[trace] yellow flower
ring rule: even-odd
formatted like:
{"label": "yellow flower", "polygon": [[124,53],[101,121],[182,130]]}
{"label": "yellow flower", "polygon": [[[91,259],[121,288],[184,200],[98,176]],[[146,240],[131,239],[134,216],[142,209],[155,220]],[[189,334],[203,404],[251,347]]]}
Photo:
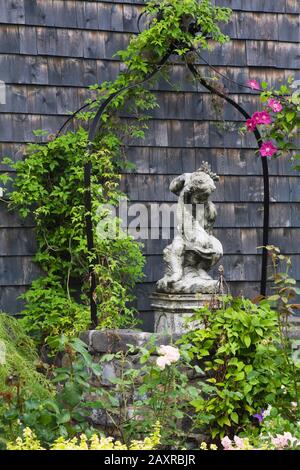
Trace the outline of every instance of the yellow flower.
{"label": "yellow flower", "polygon": [[[113,437],[100,437],[94,434],[89,440],[85,434],[81,434],[79,437],[75,437],[71,439],[66,439],[63,437],[59,437],[51,446],[49,450],[130,450],[151,450],[156,448],[160,443],[160,431],[161,427],[159,422],[157,422],[154,427],[153,433],[142,441],[135,440],[131,442],[129,448],[119,441],[114,441]],[[23,430],[23,438],[19,437],[17,438],[15,443],[9,443],[7,447],[8,450],[45,450],[41,445],[35,434],[31,431],[30,427]]]}

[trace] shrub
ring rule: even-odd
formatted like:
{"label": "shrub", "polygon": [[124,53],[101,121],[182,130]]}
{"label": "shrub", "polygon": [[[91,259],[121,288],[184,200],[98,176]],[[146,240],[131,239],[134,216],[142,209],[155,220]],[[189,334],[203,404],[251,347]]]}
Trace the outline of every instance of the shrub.
{"label": "shrub", "polygon": [[[156,423],[152,434],[141,441],[136,440],[131,442],[130,446],[128,447],[120,442],[116,441],[112,438],[99,437],[96,433],[89,440],[85,434],[81,434],[78,439],[77,437],[70,439],[66,439],[62,437],[56,440],[49,448],[49,450],[151,450],[156,448],[160,442],[160,424]],[[33,432],[28,428],[26,428],[23,433],[23,438],[17,438],[15,442],[8,444],[8,450],[45,450]]]}
{"label": "shrub", "polygon": [[1,354],[0,369],[0,447],[5,446],[5,441],[10,438],[17,435],[19,426],[17,423],[19,416],[19,412],[10,406],[15,402],[22,403],[24,399],[32,399],[41,403],[52,398],[55,392],[54,386],[51,383],[42,373],[38,372],[40,361],[34,344],[31,338],[27,336],[19,321],[1,312],[0,317],[0,350]]}
{"label": "shrub", "polygon": [[272,310],[267,300],[263,300],[257,306],[247,299],[227,297],[223,307],[213,312],[206,308],[201,309],[195,316],[194,320],[202,321],[206,328],[199,328],[186,334],[181,341],[191,358],[199,360],[208,376],[200,386],[198,398],[192,402],[197,414],[196,423],[201,426],[205,423],[208,427],[212,437],[228,435],[232,436],[237,428],[241,430],[251,423],[254,415],[264,409],[269,405],[275,405],[282,410],[288,410],[290,403],[296,399],[294,389],[294,378],[287,364],[285,353],[281,347],[281,340],[278,315],[276,311]]}
{"label": "shrub", "polygon": [[6,394],[11,394],[16,382],[21,383],[24,394],[42,400],[48,398],[53,395],[54,389],[49,380],[47,380],[43,374],[36,370],[40,362],[35,346],[31,338],[25,333],[23,328],[19,321],[8,315],[0,313],[0,341],[2,346],[4,346],[4,355],[0,365],[0,393],[2,397]]}

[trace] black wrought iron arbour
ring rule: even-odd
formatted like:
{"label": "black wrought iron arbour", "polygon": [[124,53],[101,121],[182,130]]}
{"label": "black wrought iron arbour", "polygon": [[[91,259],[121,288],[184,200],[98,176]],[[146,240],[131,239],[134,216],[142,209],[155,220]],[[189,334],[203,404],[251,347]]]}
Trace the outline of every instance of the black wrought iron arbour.
{"label": "black wrought iron arbour", "polygon": [[[111,94],[99,107],[93,119],[89,129],[88,140],[88,153],[92,153],[95,139],[103,124],[101,118],[108,105],[117,97],[125,91],[136,88],[149,82],[161,69],[167,62],[170,57],[178,46],[174,44],[160,62],[154,66],[154,69],[141,81],[135,82]],[[266,247],[269,241],[270,193],[268,163],[266,158],[261,157],[263,184],[263,229],[260,292],[262,296],[266,296],[267,282],[267,275],[268,253]],[[85,192],[84,196],[86,235],[88,252],[93,254],[94,248],[94,231],[91,212],[92,208],[91,183],[92,167],[92,163],[88,160],[84,165],[84,182]],[[217,95],[238,110],[241,115],[246,119],[252,118],[248,112],[238,103],[214,86],[201,76],[197,69],[198,64],[187,62],[187,66],[194,77],[200,84],[213,94]],[[91,327],[95,328],[98,322],[97,315],[97,307],[95,299],[96,280],[95,269],[95,261],[92,261],[89,266],[90,290],[89,295],[91,319]],[[182,18],[182,28],[196,36],[201,31],[194,20],[188,15]],[[245,85],[236,82],[220,72],[209,64],[192,45],[189,52],[195,54],[218,74],[241,87],[250,88]],[[58,136],[72,119],[80,112],[92,103],[84,104],[84,105],[72,114],[65,122],[56,135]],[[254,133],[259,148],[262,143],[262,136],[257,128]],[[142,13],[139,17],[137,21],[139,32],[141,17],[146,13]]]}

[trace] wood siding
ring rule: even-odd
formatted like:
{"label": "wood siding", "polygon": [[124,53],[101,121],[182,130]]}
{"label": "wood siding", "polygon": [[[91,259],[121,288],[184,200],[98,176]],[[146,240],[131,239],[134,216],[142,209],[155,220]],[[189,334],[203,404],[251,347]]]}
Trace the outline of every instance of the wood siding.
{"label": "wood siding", "polygon": [[[22,158],[25,142],[36,141],[32,131],[40,127],[54,133],[64,121],[69,112],[75,110],[89,94],[88,86],[115,78],[120,70],[120,63],[113,53],[126,47],[131,34],[137,32],[137,19],[144,2],[135,0],[101,1],[66,0],[0,0],[0,79],[6,83],[6,104],[0,104],[0,156],[9,155],[15,159]],[[168,183],[174,175],[195,170],[203,160],[207,160],[221,177],[214,199],[219,213],[216,225],[216,235],[223,243],[225,254],[223,263],[233,291],[253,295],[258,292],[260,275],[260,253],[257,249],[262,239],[262,191],[261,164],[255,153],[255,142],[252,135],[241,137],[236,129],[241,121],[240,115],[227,104],[220,111],[214,108],[210,95],[200,86],[195,87],[187,69],[175,61],[170,77],[177,85],[176,90],[163,80],[159,80],[156,90],[160,107],[154,111],[145,140],[129,142],[128,159],[136,164],[136,171],[124,175],[122,185],[133,202],[172,203],[176,200],[168,190]],[[224,28],[232,41],[210,52],[202,52],[203,59],[234,80],[242,83],[251,78],[275,84],[291,75],[300,78],[300,4],[298,0],[216,0],[215,4],[232,7],[234,11],[232,22]],[[40,271],[31,261],[35,250],[34,231],[32,220],[21,221],[15,214],[8,213],[4,203],[0,203],[0,309],[14,314],[20,311],[22,303],[17,299]],[[292,255],[294,276],[300,281],[300,179],[286,160],[270,161],[271,187],[271,242],[281,247],[283,251]],[[137,306],[145,320],[146,328],[151,329],[151,321],[149,295],[163,270],[161,253],[168,240],[144,240],[146,258],[145,281],[137,286]],[[257,109],[259,102],[257,96],[229,81],[223,80],[228,92],[251,112]],[[205,74],[208,70],[203,61],[201,67]],[[227,121],[225,130],[219,124]],[[2,164],[0,171],[8,170]]]}

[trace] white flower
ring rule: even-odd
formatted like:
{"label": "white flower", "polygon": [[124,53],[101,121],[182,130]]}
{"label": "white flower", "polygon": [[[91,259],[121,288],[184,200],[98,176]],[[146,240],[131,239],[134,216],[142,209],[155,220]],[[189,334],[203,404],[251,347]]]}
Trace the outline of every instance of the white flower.
{"label": "white flower", "polygon": [[297,402],[291,402],[292,409],[293,408],[297,408],[298,405]]}
{"label": "white flower", "polygon": [[265,418],[270,415],[272,408],[272,406],[270,405],[268,405],[268,408],[262,412],[263,418]]}
{"label": "white flower", "polygon": [[176,349],[175,347],[162,345],[158,348],[158,352],[159,354],[167,356],[170,360],[172,362],[176,362],[178,361],[180,357],[180,353],[177,347]]}
{"label": "white flower", "polygon": [[164,370],[166,365],[170,365],[173,363],[178,361],[180,357],[180,354],[179,349],[171,346],[163,345],[158,348],[158,352],[160,356],[156,361],[157,366]]}
{"label": "white flower", "polygon": [[161,357],[157,358],[156,363],[158,367],[162,370],[164,370],[166,365],[170,365],[171,364],[165,356],[159,356]]}
{"label": "white flower", "polygon": [[4,195],[4,188],[2,187],[0,187],[0,197],[1,199]]}

